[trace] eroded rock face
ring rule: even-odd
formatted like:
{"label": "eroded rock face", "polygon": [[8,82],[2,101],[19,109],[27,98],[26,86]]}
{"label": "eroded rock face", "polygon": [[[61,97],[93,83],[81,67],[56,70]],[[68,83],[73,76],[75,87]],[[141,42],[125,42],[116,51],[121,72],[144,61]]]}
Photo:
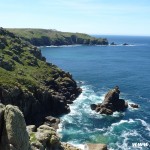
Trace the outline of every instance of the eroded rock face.
{"label": "eroded rock face", "polygon": [[29,142],[29,138],[28,134],[26,130],[26,124],[22,113],[18,108],[18,107],[10,105],[8,105],[5,107],[3,106],[4,113],[3,113],[4,121],[2,125],[0,126],[0,130],[2,130],[0,145],[0,149],[5,150],[28,150],[30,147]]}
{"label": "eroded rock face", "polygon": [[97,112],[101,113],[99,114],[103,114],[110,115],[114,113],[112,112],[119,111],[123,111],[128,107],[128,103],[124,100],[119,98],[120,91],[118,86],[115,87],[115,88],[111,90],[106,94],[103,102],[99,104],[91,104],[91,109],[96,111]]}

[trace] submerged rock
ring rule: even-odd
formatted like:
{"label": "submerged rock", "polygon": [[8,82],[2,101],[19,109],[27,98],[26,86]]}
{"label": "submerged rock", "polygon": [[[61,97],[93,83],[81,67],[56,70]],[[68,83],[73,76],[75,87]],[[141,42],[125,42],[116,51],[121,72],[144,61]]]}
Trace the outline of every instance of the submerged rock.
{"label": "submerged rock", "polygon": [[123,46],[126,46],[130,44],[124,43]]}
{"label": "submerged rock", "polygon": [[137,104],[128,104],[133,108],[139,108],[139,105]]}
{"label": "submerged rock", "polygon": [[101,113],[99,114],[103,114],[110,115],[114,113],[112,112],[119,111],[123,111],[128,107],[128,103],[123,99],[119,99],[119,97],[120,91],[118,86],[116,86],[116,87],[108,92],[105,96],[104,101],[100,104],[91,104],[91,109],[96,111],[97,112]]}

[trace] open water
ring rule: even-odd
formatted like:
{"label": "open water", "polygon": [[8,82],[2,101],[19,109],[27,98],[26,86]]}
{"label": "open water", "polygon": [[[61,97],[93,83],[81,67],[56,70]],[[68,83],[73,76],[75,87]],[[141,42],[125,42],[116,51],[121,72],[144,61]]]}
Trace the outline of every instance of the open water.
{"label": "open water", "polygon": [[[150,146],[144,145],[145,144],[150,144],[150,37],[117,36],[105,36],[110,42],[114,42],[119,45],[113,46],[84,46],[80,45],[55,47],[41,47],[42,53],[46,58],[48,62],[52,62],[64,70],[70,72],[83,90],[83,92],[70,106],[72,112],[61,117],[62,122],[58,131],[61,136],[61,140],[78,146],[82,148],[85,143],[103,143],[107,144],[110,150],[139,150],[137,149],[145,150],[149,150]],[[120,97],[131,103],[136,103],[140,105],[140,109],[133,109],[129,107],[125,112],[117,112],[110,116],[98,114],[90,109],[90,104],[95,103],[99,103],[103,100],[105,93],[116,85],[120,87],[121,92]],[[142,146],[135,146],[134,143],[142,143]],[[122,43],[128,43],[128,46],[123,46]]]}

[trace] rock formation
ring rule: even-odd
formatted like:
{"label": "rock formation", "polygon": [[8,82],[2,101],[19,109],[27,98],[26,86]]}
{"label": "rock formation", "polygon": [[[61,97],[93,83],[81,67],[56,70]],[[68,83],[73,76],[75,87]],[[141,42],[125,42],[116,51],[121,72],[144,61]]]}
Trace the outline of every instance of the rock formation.
{"label": "rock formation", "polygon": [[114,113],[112,112],[119,111],[123,111],[128,107],[128,103],[126,102],[125,101],[125,100],[119,98],[120,91],[118,86],[115,87],[115,88],[111,90],[106,94],[103,102],[99,104],[91,104],[91,109],[97,111],[95,112],[99,112],[101,114],[105,114],[110,115]]}
{"label": "rock formation", "polygon": [[128,104],[133,108],[139,108],[139,105],[137,104]]}
{"label": "rock formation", "polygon": [[27,126],[27,129],[23,114],[22,113],[18,108],[18,107],[10,105],[5,106],[1,104],[0,105],[0,150],[81,150],[77,148],[66,143],[62,143],[61,144],[60,139],[57,134],[55,129],[46,125],[42,125],[36,129],[37,128],[33,125]]}
{"label": "rock formation", "polygon": [[0,105],[0,114],[1,118],[0,123],[0,129],[1,133],[0,136],[0,149],[3,150],[29,150],[30,146],[29,142],[29,138],[28,134],[26,130],[26,126],[24,118],[22,113],[16,106],[8,105],[5,107],[4,105]]}

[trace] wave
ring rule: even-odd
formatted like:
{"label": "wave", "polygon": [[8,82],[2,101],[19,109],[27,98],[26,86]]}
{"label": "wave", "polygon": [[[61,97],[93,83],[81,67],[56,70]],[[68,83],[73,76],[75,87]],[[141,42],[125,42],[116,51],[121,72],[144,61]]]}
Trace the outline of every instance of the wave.
{"label": "wave", "polygon": [[[140,121],[143,126],[144,126],[147,131],[150,131],[150,124],[149,124],[145,121],[141,119],[136,119],[134,120]],[[149,134],[150,134],[150,133],[149,132]]]}

